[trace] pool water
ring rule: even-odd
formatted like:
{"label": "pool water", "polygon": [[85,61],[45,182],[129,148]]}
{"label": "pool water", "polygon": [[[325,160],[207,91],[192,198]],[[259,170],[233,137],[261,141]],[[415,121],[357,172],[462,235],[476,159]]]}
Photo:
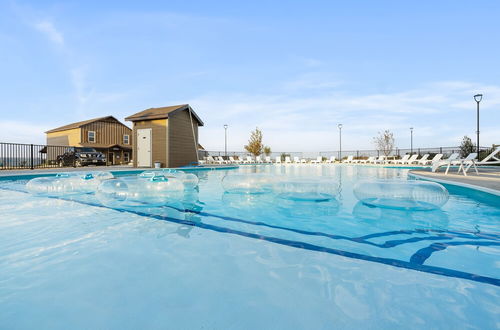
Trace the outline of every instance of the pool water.
{"label": "pool water", "polygon": [[[24,180],[0,182],[0,329],[95,329],[346,329],[453,328],[494,329],[500,324],[500,258],[500,198],[464,188],[448,187],[451,199],[440,209],[429,211],[411,211],[370,207],[359,202],[353,194],[353,186],[358,180],[371,178],[408,180],[408,169],[339,165],[248,165],[235,170],[195,171],[200,180],[199,191],[188,192],[182,202],[173,202],[169,207],[116,209],[102,206],[94,195],[65,196],[60,198],[36,197],[26,192]],[[235,173],[265,173],[290,177],[328,177],[338,184],[338,197],[333,200],[311,202],[278,198],[272,194],[225,194],[221,184],[222,177]]]}

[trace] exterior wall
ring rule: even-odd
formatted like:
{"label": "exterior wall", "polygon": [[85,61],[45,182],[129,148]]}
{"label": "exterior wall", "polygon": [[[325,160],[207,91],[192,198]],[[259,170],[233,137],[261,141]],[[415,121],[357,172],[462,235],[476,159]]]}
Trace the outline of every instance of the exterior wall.
{"label": "exterior wall", "polygon": [[78,128],[68,130],[49,133],[47,133],[47,145],[52,145],[73,146],[80,146],[81,140],[81,130],[82,129]]}
{"label": "exterior wall", "polygon": [[137,130],[139,129],[152,128],[152,151],[151,149],[152,157],[152,164],[157,161],[161,162],[163,167],[168,166],[167,153],[167,119],[157,119],[159,120],[135,121],[134,123],[132,136],[133,134],[133,166],[137,168],[137,157],[136,153],[137,147],[137,140],[136,142]]}
{"label": "exterior wall", "polygon": [[[117,144],[121,146],[127,147],[131,148],[133,139],[132,133],[131,129],[113,120],[108,121],[99,121],[95,122],[82,126],[81,131],[81,138],[82,144],[89,146],[94,144],[97,146],[107,146]],[[88,142],[88,131],[95,131],[95,142]],[[123,135],[129,135],[129,144],[123,144]]]}
{"label": "exterior wall", "polygon": [[177,167],[186,165],[192,162],[196,162],[197,158],[198,124],[194,117],[193,119],[194,133],[195,139],[193,139],[193,131],[190,118],[189,111],[181,111],[169,117],[168,142],[168,157],[169,161],[167,165],[169,167]]}

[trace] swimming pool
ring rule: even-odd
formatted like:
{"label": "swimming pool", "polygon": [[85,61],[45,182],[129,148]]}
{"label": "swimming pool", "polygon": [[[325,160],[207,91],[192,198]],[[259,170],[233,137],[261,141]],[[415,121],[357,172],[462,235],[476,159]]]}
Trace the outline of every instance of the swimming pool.
{"label": "swimming pool", "polygon": [[[182,203],[174,203],[169,207],[117,209],[104,207],[91,195],[56,198],[36,197],[25,192],[25,180],[0,181],[0,328],[109,328],[132,329],[142,328],[181,329],[251,329],[414,328],[495,328],[500,321],[498,304],[499,298],[500,205],[498,197],[448,185],[450,199],[442,208],[432,211],[409,211],[370,207],[358,202],[353,193],[353,185],[360,180],[372,178],[406,180],[409,170],[388,168],[341,165],[257,165],[226,171],[196,171],[200,181],[199,190],[187,194]],[[285,176],[330,177],[338,184],[338,197],[333,200],[314,202],[279,199],[271,194],[242,195],[224,193],[220,180],[228,173],[265,173]]]}

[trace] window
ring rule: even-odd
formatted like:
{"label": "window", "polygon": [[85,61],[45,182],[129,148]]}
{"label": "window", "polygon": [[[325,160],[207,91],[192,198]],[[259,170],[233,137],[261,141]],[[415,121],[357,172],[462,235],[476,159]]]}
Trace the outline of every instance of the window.
{"label": "window", "polygon": [[129,161],[129,154],[128,152],[124,152],[123,156],[125,164],[126,163],[130,162]]}
{"label": "window", "polygon": [[94,143],[95,141],[95,131],[88,131],[88,142],[90,142]]}
{"label": "window", "polygon": [[123,143],[128,145],[129,143],[129,135],[124,135],[123,138]]}

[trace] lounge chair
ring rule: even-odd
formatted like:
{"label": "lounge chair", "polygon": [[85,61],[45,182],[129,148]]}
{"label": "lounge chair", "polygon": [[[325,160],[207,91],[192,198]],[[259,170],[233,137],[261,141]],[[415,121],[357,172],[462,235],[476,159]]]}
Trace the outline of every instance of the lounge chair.
{"label": "lounge chair", "polygon": [[222,156],[218,156],[216,162],[220,164],[227,164],[227,161],[223,159],[223,158]]}
{"label": "lounge chair", "polygon": [[286,156],[285,159],[285,164],[291,164],[292,162],[290,156]]}
{"label": "lounge chair", "polygon": [[266,156],[265,158],[265,162],[268,163],[272,163],[271,157],[270,156]]}
{"label": "lounge chair", "polygon": [[322,163],[322,156],[317,156],[317,158],[312,160],[311,161],[312,165],[313,163],[315,164]]}
{"label": "lounge chair", "polygon": [[380,156],[375,160],[372,162],[375,164],[381,164],[385,163],[385,156]]}
{"label": "lounge chair", "polygon": [[413,155],[407,160],[402,163],[404,164],[411,164],[417,161],[418,155],[419,154],[415,154]]}
{"label": "lounge chair", "polygon": [[307,163],[307,159],[301,158],[300,161],[300,163]]}
{"label": "lounge chair", "polygon": [[277,164],[281,164],[282,163],[281,158],[281,156],[276,156],[275,159],[275,163]]}
{"label": "lounge chair", "polygon": [[400,159],[399,160],[395,159],[397,160],[392,160],[391,163],[396,164],[402,164],[407,161],[411,157],[409,156],[411,155],[407,154],[405,155]]}
{"label": "lounge chair", "polygon": [[[470,153],[466,158],[458,160],[456,163],[459,162],[459,168],[457,172],[458,173],[460,173],[460,171],[463,171],[464,176],[467,176],[467,171],[471,166],[474,167],[476,174],[479,174],[477,167],[474,160],[476,159],[478,154],[476,153]],[[467,169],[466,171],[466,167],[467,165]]]}
{"label": "lounge chair", "polygon": [[375,159],[375,157],[371,156],[369,157],[367,158],[369,159],[364,160],[362,160],[359,162],[365,164],[373,162]]}
{"label": "lounge chair", "polygon": [[419,164],[424,165],[430,155],[428,154],[424,154],[419,160],[415,161],[415,163],[421,165]]}
{"label": "lounge chair", "polygon": [[353,163],[353,159],[354,161],[353,157],[355,156],[350,155],[350,157],[349,155],[345,161],[340,160],[340,162],[351,163]]}
{"label": "lounge chair", "polygon": [[232,156],[229,157],[229,162],[235,164],[240,164],[242,161],[240,159],[236,159]]}
{"label": "lounge chair", "polygon": [[255,160],[256,163],[263,163],[262,158],[261,160],[261,156],[257,156]]}
{"label": "lounge chair", "polygon": [[446,168],[445,174],[447,174],[451,165],[459,159],[459,154],[457,153],[453,153],[448,159],[442,160],[438,162],[434,162],[432,165],[432,172],[436,172],[441,166],[447,166],[447,170]]}
{"label": "lounge chair", "polygon": [[332,156],[324,162],[329,163],[335,163],[336,159],[336,157],[334,156]]}
{"label": "lounge chair", "polygon": [[214,156],[208,156],[206,159],[206,163],[209,164],[215,164],[216,162],[216,160],[212,157]]}
{"label": "lounge chair", "polygon": [[424,165],[431,165],[440,161],[443,156],[443,154],[436,154],[431,160],[419,161],[419,164]]}
{"label": "lounge chair", "polygon": [[252,157],[251,156],[247,156],[245,161],[243,162],[249,164],[254,163],[254,161]]}
{"label": "lounge chair", "polygon": [[492,165],[496,165],[500,164],[500,158],[496,156],[498,155],[496,154],[500,154],[500,147],[496,147],[492,152],[481,161],[475,161],[474,159],[470,161],[470,163],[464,165],[468,165],[467,166],[464,171],[464,175],[466,175],[467,171],[471,168],[469,167],[474,167],[475,170],[478,175],[478,171],[476,166]]}
{"label": "lounge chair", "polygon": [[294,157],[293,159],[293,163],[300,163],[300,161],[299,157]]}

